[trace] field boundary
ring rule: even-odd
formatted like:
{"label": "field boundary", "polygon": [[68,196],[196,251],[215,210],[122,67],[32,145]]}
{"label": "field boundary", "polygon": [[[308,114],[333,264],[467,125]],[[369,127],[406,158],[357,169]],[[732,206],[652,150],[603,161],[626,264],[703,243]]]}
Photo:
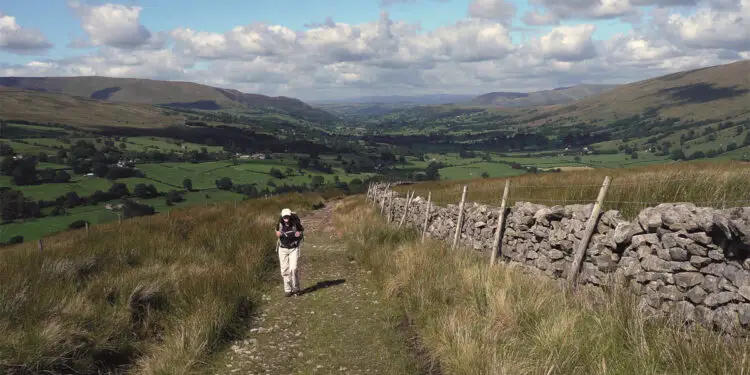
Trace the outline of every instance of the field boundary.
{"label": "field boundary", "polygon": [[418,230],[428,237],[452,242],[490,255],[496,253],[502,261],[519,265],[530,272],[559,280],[572,279],[574,283],[606,290],[624,288],[634,293],[639,299],[638,306],[645,316],[668,316],[678,324],[699,325],[728,334],[746,336],[750,330],[750,209],[740,208],[719,209],[700,207],[692,203],[665,203],[643,209],[632,222],[624,219],[617,210],[609,210],[593,217],[594,203],[547,206],[518,200],[513,207],[502,210],[498,207],[466,201],[442,207],[413,194],[403,199],[389,184],[379,183],[370,186],[367,199],[380,206],[380,212],[389,220]]}

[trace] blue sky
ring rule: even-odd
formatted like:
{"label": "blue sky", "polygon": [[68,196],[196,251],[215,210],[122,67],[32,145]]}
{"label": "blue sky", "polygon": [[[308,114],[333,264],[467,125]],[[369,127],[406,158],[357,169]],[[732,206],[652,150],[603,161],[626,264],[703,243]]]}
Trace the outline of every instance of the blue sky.
{"label": "blue sky", "polygon": [[[89,75],[185,80],[250,92],[318,99],[354,95],[370,95],[451,93],[478,94],[491,91],[534,91],[582,83],[625,83],[674,72],[750,58],[750,0],[648,0],[649,6],[640,6],[641,0],[390,0],[387,6],[380,0],[209,0],[0,0],[0,76],[56,76]],[[324,24],[329,17],[338,25],[308,28],[312,24]],[[408,25],[421,25],[422,33],[415,35]],[[677,2],[694,5],[675,6]]]}
{"label": "blue sky", "polygon": [[[305,30],[305,25],[324,22],[330,16],[334,21],[351,24],[366,23],[378,18],[381,11],[388,11],[392,20],[421,24],[425,31],[452,24],[467,17],[468,0],[419,0],[382,6],[378,0],[284,0],[264,1],[214,0],[210,1],[182,0],[132,0],[96,1],[84,1],[89,4],[115,3],[142,6],[141,22],[153,32],[168,31],[178,27],[185,27],[200,31],[223,32],[235,26],[259,22],[282,25],[295,30]],[[85,35],[78,20],[65,0],[3,0],[0,6],[0,12],[14,16],[20,25],[42,31],[55,46],[49,52],[49,58],[64,58],[78,55],[87,49],[71,49],[66,47],[71,40]],[[606,39],[618,32],[627,32],[631,26],[618,20],[588,21],[597,26],[594,39]],[[527,28],[520,19],[526,12],[535,9],[524,0],[511,0],[518,10],[513,23],[514,27]],[[0,52],[0,61],[8,63],[24,63],[38,58],[38,56],[22,56]],[[536,27],[535,31],[525,33],[526,38],[547,32],[552,27]],[[514,42],[522,42],[524,34],[517,30],[512,32]],[[561,24],[577,24],[576,20],[567,20]]]}

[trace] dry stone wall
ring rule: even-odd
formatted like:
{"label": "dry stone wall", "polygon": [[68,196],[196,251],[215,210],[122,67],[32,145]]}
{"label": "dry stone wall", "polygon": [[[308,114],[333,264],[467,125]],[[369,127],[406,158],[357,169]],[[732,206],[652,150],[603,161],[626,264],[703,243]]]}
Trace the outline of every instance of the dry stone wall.
{"label": "dry stone wall", "polygon": [[[644,209],[633,222],[626,220],[615,209],[601,213],[585,254],[577,279],[578,283],[601,287],[619,285],[626,286],[639,296],[639,308],[650,315],[674,317],[684,323],[697,323],[734,335],[747,335],[750,331],[750,207],[719,209],[699,207],[691,203],[670,203]],[[525,202],[520,202],[507,209],[501,244],[502,259],[525,266],[527,270],[557,279],[566,278],[576,249],[582,239],[593,205],[547,206]],[[459,244],[490,254],[500,208],[476,203],[466,203]],[[426,235],[431,238],[452,241],[458,220],[459,206],[450,204],[445,208],[431,204]],[[406,208],[407,199],[381,185],[373,186],[370,199],[384,206],[383,215],[392,214],[393,222],[399,223]],[[421,231],[424,225],[427,206],[426,198],[418,196],[412,199],[404,223]]]}

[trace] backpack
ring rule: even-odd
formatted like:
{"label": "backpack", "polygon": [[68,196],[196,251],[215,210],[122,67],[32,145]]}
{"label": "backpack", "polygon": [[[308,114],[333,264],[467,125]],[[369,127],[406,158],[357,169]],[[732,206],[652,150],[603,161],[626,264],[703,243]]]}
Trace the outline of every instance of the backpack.
{"label": "backpack", "polygon": [[[304,228],[302,224],[301,220],[297,214],[293,212],[290,217],[289,226],[296,226],[297,231],[301,232],[300,237],[286,237],[282,235],[279,239],[280,243],[286,247],[297,247],[304,238]],[[279,230],[284,223],[282,218],[279,218],[277,225],[277,230]]]}

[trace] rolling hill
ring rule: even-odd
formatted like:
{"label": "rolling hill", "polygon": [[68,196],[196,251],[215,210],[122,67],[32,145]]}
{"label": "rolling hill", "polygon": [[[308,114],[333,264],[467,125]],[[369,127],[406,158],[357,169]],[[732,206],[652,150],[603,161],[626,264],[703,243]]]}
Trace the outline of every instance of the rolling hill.
{"label": "rolling hill", "polygon": [[626,117],[653,111],[664,117],[673,117],[682,119],[707,120],[741,119],[750,118],[750,59],[727,64],[680,72],[627,84],[580,100],[560,107],[547,109],[542,113],[534,114],[535,118],[549,120],[574,117],[580,120],[590,120],[609,121],[616,118]]}
{"label": "rolling hill", "polygon": [[579,85],[535,92],[526,93],[518,92],[493,92],[481,95],[463,104],[479,106],[502,107],[527,107],[547,105],[567,104],[583,98],[598,94],[616,87],[618,85],[596,84],[582,84]]}
{"label": "rolling hill", "polygon": [[127,78],[116,78],[93,76],[82,76],[80,77],[0,77],[0,86],[52,93],[59,93],[79,97],[121,103],[156,105],[162,105],[186,109],[216,110],[225,109],[231,110],[256,109],[284,114],[313,122],[335,121],[337,117],[325,111],[311,106],[297,99],[285,97],[271,97],[263,95],[243,93],[239,91],[219,88],[190,82]]}
{"label": "rolling hill", "polygon": [[92,99],[56,93],[40,92],[0,86],[0,119],[7,120],[22,120],[41,123],[56,123],[85,128],[110,127],[124,127],[145,128],[164,127],[184,123],[184,117],[178,115],[168,116],[165,110],[146,104],[115,103]]}

